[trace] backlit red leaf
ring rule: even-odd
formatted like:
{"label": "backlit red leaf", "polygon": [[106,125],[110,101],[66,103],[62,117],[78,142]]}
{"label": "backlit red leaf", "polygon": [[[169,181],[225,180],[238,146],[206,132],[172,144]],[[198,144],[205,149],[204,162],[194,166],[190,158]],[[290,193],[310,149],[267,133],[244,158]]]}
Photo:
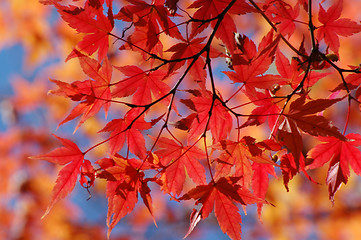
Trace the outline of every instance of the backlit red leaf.
{"label": "backlit red leaf", "polygon": [[236,184],[228,178],[221,178],[215,183],[212,182],[207,185],[200,185],[194,188],[180,198],[180,200],[186,200],[193,199],[197,200],[196,204],[202,203],[202,206],[199,213],[203,219],[207,218],[214,209],[217,220],[223,232],[224,232],[232,239],[241,239],[241,216],[238,211],[238,207],[232,202],[237,202],[245,205],[264,201],[250,193],[249,191]]}
{"label": "backlit red leaf", "polygon": [[266,3],[263,7],[264,10],[267,15],[273,22],[277,24],[277,27],[280,32],[286,36],[287,35],[290,37],[294,32],[296,28],[295,24],[295,20],[298,16],[299,12],[299,4],[296,4],[293,8],[291,5],[279,0],[273,1],[275,0],[270,0],[266,2]]}
{"label": "backlit red leaf", "polygon": [[[262,164],[255,162],[252,165],[253,172],[252,181],[252,188],[254,195],[260,198],[261,199],[265,199],[268,188],[269,182],[269,174],[274,175],[272,176],[276,177],[276,172],[275,174],[274,166],[269,164]],[[263,204],[264,203],[257,203],[259,219],[261,216],[261,211]]]}
{"label": "backlit red leaf", "polygon": [[150,194],[150,190],[144,177],[144,173],[139,169],[143,162],[136,159],[126,159],[122,157],[113,157],[113,164],[106,164],[108,167],[102,172],[100,176],[107,179],[106,193],[108,200],[108,211],[107,215],[108,235],[108,240],[111,231],[120,220],[134,209],[135,205],[138,201],[138,192],[142,197],[145,205],[153,217],[152,200]]}
{"label": "backlit red leaf", "polygon": [[288,118],[293,120],[296,123],[298,128],[307,133],[314,136],[333,136],[344,140],[344,137],[335,126],[332,125],[324,116],[320,115],[313,115],[323,111],[338,102],[343,99],[321,99],[310,101],[305,104],[305,99],[304,95],[291,103],[291,108],[290,113],[286,114]]}
{"label": "backlit red leaf", "polygon": [[[199,56],[195,62],[193,57],[204,48],[206,44],[201,42],[205,41],[205,37],[200,38],[196,38],[184,40],[180,43],[174,45],[166,51],[175,53],[171,56],[171,60],[175,60],[184,58],[188,58],[186,67],[192,64],[192,66],[189,71],[190,76],[194,82],[198,82],[204,88],[207,75],[205,67],[205,62],[203,57]],[[169,74],[177,70],[185,64],[185,61],[178,61],[169,63],[168,74]],[[216,50],[212,48],[210,53],[210,57],[216,57],[220,55]]]}
{"label": "backlit red leaf", "polygon": [[[128,77],[115,84],[115,88],[112,92],[113,97],[125,97],[134,94],[132,99],[132,103],[142,105],[148,104],[152,102],[153,96],[157,99],[162,97],[170,91],[170,87],[163,81],[167,75],[167,72],[163,70],[159,70],[148,72],[143,71],[143,70],[136,66],[125,66],[121,67],[115,67],[120,71]],[[170,98],[166,98],[163,102],[165,102],[165,104],[169,103]]]}
{"label": "backlit red leaf", "polygon": [[109,240],[110,233],[115,226],[120,220],[122,218],[132,211],[138,201],[138,193],[135,189],[134,182],[129,183],[117,181],[107,181],[107,187],[106,191],[108,200],[108,212],[107,216],[108,236]]}
{"label": "backlit red leaf", "polygon": [[[276,54],[276,58],[275,62],[276,64],[277,70],[281,76],[287,83],[287,84],[291,85],[294,90],[302,81],[303,81],[305,73],[303,68],[300,65],[299,61],[298,61],[293,58],[292,59],[290,63],[289,61],[284,54],[277,50]],[[308,88],[312,87],[317,81],[331,74],[333,72],[322,72],[310,71],[304,81],[303,87],[307,89]]]}
{"label": "backlit red leaf", "polygon": [[[230,132],[232,127],[232,117],[218,99],[213,101],[215,102],[212,104],[213,100],[210,92],[204,92],[202,97],[195,97],[191,98],[191,102],[192,101],[197,112],[197,117],[195,117],[190,127],[188,138],[188,143],[198,139],[200,136],[210,128],[213,137],[216,142],[226,138]],[[206,129],[207,125],[209,127]]]}
{"label": "backlit red leaf", "polygon": [[[274,84],[282,84],[285,80],[280,75],[265,74],[268,69],[273,61],[275,52],[280,38],[274,38],[271,30],[262,40],[259,45],[257,54],[251,59],[253,60],[247,63],[237,58],[241,57],[236,54],[234,55],[232,60],[233,64],[234,72],[227,71],[223,72],[235,83],[242,83],[246,85],[250,89],[254,88],[267,89],[271,89]],[[251,54],[243,51],[242,54],[245,54],[244,58],[248,59],[252,55],[254,55],[254,53]],[[245,38],[242,42],[248,42]]]}
{"label": "backlit red leaf", "polygon": [[[217,0],[197,0],[190,5],[189,8],[198,8],[196,12],[194,13],[193,18],[202,20],[211,19],[218,16],[231,2],[230,0],[225,1]],[[233,33],[237,31],[236,26],[230,14],[226,13],[219,26],[215,36],[221,40],[232,53],[235,48],[235,43]],[[231,8],[230,12],[240,14],[244,14],[248,12],[252,11],[252,9],[244,0],[240,0],[235,3]],[[202,31],[209,26],[209,22],[192,22],[192,31],[191,35],[192,37]],[[216,21],[212,21],[211,24],[214,29]]]}
{"label": "backlit red leaf", "polygon": [[340,47],[339,36],[343,36],[346,37],[352,35],[361,31],[361,25],[347,18],[340,18],[343,6],[343,0],[338,0],[335,4],[330,7],[326,12],[320,3],[320,8],[318,18],[323,25],[317,28],[317,38],[320,42],[323,38],[326,43],[330,48],[333,52],[334,51],[337,55]]}
{"label": "backlit red leaf", "polygon": [[140,158],[144,158],[146,155],[145,139],[141,132],[143,130],[149,129],[152,125],[148,122],[147,122],[140,118],[135,121],[134,122],[131,128],[128,128],[133,121],[135,116],[130,116],[133,114],[128,114],[125,118],[119,119],[115,119],[109,122],[100,132],[111,132],[109,139],[110,150],[110,154],[113,155],[123,148],[125,142],[130,152],[131,152]]}
{"label": "backlit red leaf", "polygon": [[252,174],[253,173],[251,164],[250,160],[252,156],[245,142],[243,140],[239,142],[225,141],[218,144],[211,146],[216,149],[220,149],[224,150],[219,157],[218,165],[217,163],[216,167],[216,171],[213,178],[217,179],[228,176],[232,171],[232,176],[240,177],[244,187],[249,188],[251,184]]}
{"label": "backlit red leaf", "polygon": [[309,151],[308,156],[313,159],[313,163],[308,166],[312,169],[320,167],[324,165],[325,163],[330,162],[328,173],[326,181],[328,185],[329,191],[329,196],[332,202],[334,201],[334,196],[337,191],[340,187],[342,183],[346,184],[350,175],[349,164],[357,175],[361,175],[361,155],[360,151],[357,147],[361,146],[361,136],[358,134],[348,134],[345,139],[340,139],[333,137],[322,137],[318,138],[324,143],[318,145]]}
{"label": "backlit red leaf", "polygon": [[84,160],[84,154],[80,150],[75,143],[67,139],[62,138],[55,136],[63,145],[63,147],[58,148],[48,153],[48,154],[33,156],[32,159],[43,159],[51,162],[60,164],[61,165],[65,165],[60,171],[57,178],[56,183],[54,187],[52,192],[51,201],[46,211],[43,216],[44,217],[47,215],[55,204],[55,203],[64,198],[70,193],[71,193],[74,188]]}
{"label": "backlit red leaf", "polygon": [[199,184],[206,184],[205,168],[201,165],[200,160],[205,158],[205,153],[195,146],[191,147],[187,147],[180,145],[173,140],[163,137],[158,140],[157,145],[160,149],[155,152],[159,158],[162,165],[167,166],[165,171],[167,188],[169,191],[179,195],[183,189],[184,181],[185,183],[186,173],[192,179],[194,183]]}
{"label": "backlit red leaf", "polygon": [[82,81],[76,81],[70,84],[57,80],[52,80],[52,82],[56,83],[59,89],[50,92],[54,94],[68,97],[75,101],[81,101],[59,125],[59,126],[80,116],[81,117],[74,131],[74,132],[89,118],[97,114],[103,106],[106,116],[110,106],[111,94],[109,86],[112,75],[112,66],[106,58],[101,66],[98,61],[97,61],[82,54],[77,51],[77,55],[84,73],[93,79]]}
{"label": "backlit red leaf", "polygon": [[[112,16],[106,17],[103,12],[104,10],[102,4],[99,0],[88,0],[83,8],[72,6],[65,6],[61,5],[55,1],[51,1],[58,10],[62,17],[69,25],[80,33],[86,33],[87,35],[77,45],[78,50],[90,56],[98,49],[98,56],[99,62],[105,57],[109,47],[109,34],[113,28]],[[73,51],[68,57],[67,60],[77,56],[76,52]]]}

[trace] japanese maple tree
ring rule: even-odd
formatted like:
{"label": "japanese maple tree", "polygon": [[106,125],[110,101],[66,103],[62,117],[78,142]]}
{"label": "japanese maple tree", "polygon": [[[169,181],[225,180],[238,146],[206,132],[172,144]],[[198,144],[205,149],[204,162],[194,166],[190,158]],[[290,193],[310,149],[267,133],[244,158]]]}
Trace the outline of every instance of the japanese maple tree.
{"label": "japanese maple tree", "polygon": [[[61,146],[49,152],[31,157],[62,165],[53,190],[50,204],[43,217],[50,213],[54,205],[72,192],[77,182],[89,191],[100,181],[104,181],[108,206],[107,221],[109,238],[112,230],[123,217],[132,212],[140,198],[156,224],[157,220],[151,192],[160,191],[173,201],[194,203],[195,207],[190,217],[189,236],[199,221],[208,217],[213,211],[222,231],[232,239],[241,239],[242,218],[238,206],[256,205],[261,219],[261,209],[274,204],[267,197],[270,178],[281,175],[288,192],[291,179],[302,172],[313,185],[312,170],[328,165],[326,182],[332,204],[336,193],[350,179],[350,170],[361,176],[361,136],[348,124],[355,116],[350,113],[354,106],[360,106],[361,94],[361,69],[358,62],[345,62],[341,57],[342,46],[339,40],[361,32],[360,20],[341,17],[345,1],[279,0],[198,0],[194,1],[162,0],[86,0],[82,1],[40,0],[42,4],[54,6],[64,21],[80,35],[65,59],[68,64],[76,64],[83,73],[84,79],[74,79],[70,82],[49,76],[56,87],[49,93],[65,97],[74,102],[74,107],[60,123],[57,138]],[[62,125],[75,120],[74,134],[93,118],[101,118],[105,122],[96,132],[102,140],[87,147],[82,147],[61,134]],[[319,86],[330,79],[337,82],[325,92],[319,93]],[[327,113],[339,106],[348,110],[338,118]],[[246,19],[251,19],[252,25],[246,27],[239,23]],[[90,154],[100,148],[102,154]],[[123,59],[134,59],[131,64]],[[259,136],[253,132],[263,132]],[[258,28],[262,24],[264,31]]]}

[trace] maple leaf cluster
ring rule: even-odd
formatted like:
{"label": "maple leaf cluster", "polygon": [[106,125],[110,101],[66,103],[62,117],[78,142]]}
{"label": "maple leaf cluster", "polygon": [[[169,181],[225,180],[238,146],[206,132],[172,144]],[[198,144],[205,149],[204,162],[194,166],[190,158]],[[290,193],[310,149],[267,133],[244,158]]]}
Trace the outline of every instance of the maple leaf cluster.
{"label": "maple leaf cluster", "polygon": [[[70,99],[77,104],[59,126],[79,117],[74,133],[89,119],[104,115],[107,121],[97,134],[107,137],[83,151],[71,140],[56,136],[62,146],[47,153],[31,157],[63,165],[55,184],[50,204],[44,216],[48,214],[54,204],[71,193],[77,182],[89,190],[100,179],[106,182],[108,236],[120,219],[132,212],[140,196],[156,224],[151,192],[155,186],[176,201],[195,201],[196,208],[191,215],[188,236],[199,222],[214,212],[221,230],[232,239],[241,239],[241,216],[237,204],[246,205],[256,204],[260,215],[263,204],[271,204],[266,197],[270,176],[277,177],[276,171],[280,169],[286,190],[291,179],[301,172],[313,181],[308,171],[328,164],[327,182],[331,202],[342,183],[346,184],[350,176],[350,166],[357,175],[361,175],[361,134],[347,133],[351,103],[359,105],[361,97],[361,75],[359,66],[339,67],[336,62],[339,58],[340,45],[339,36],[346,37],[361,32],[361,25],[350,19],[341,17],[343,1],[337,0],[325,9],[326,3],[320,3],[317,12],[311,1],[267,0],[260,4],[252,0],[196,0],[186,5],[175,0],[156,0],[151,2],[139,0],[118,1],[106,0],[86,0],[82,6],[76,1],[41,0],[42,3],[55,7],[64,21],[82,36],[65,60],[78,62],[87,79],[69,82],[51,79],[58,87],[50,93]],[[269,29],[259,41],[242,33],[237,21],[243,17],[261,17]],[[348,108],[343,131],[333,124],[325,111],[338,104],[345,104]],[[313,92],[318,83],[331,75],[338,76],[339,85],[330,90],[329,97],[315,98]],[[138,65],[117,64],[116,51],[123,57],[138,59]],[[105,144],[108,150],[96,159],[88,158],[90,152]],[[300,41],[294,41],[299,27],[307,33]],[[305,145],[305,137],[320,141],[310,147]],[[267,136],[259,137],[251,132],[261,129]],[[232,86],[228,89],[221,89],[225,81]],[[193,184],[190,188],[186,183],[190,178]]]}

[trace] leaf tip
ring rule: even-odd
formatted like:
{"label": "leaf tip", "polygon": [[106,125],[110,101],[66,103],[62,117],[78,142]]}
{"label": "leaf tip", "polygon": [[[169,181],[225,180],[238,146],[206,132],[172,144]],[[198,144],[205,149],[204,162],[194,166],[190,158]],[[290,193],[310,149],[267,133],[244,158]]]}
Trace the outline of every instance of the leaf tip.
{"label": "leaf tip", "polygon": [[52,207],[53,206],[48,206],[48,207],[44,214],[42,215],[41,220],[43,220],[49,213]]}

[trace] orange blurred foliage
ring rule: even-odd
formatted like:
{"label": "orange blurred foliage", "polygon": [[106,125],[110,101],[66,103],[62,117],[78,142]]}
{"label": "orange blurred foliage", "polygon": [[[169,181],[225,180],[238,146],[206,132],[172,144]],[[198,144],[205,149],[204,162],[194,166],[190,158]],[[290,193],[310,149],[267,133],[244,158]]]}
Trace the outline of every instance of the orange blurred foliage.
{"label": "orange blurred foliage", "polygon": [[[33,73],[37,68],[35,79],[25,79],[20,73],[14,73],[10,79],[0,80],[11,82],[13,94],[0,96],[0,111],[3,128],[0,137],[0,239],[19,240],[37,239],[41,240],[56,239],[96,240],[105,239],[106,233],[106,205],[100,206],[98,211],[102,211],[101,218],[96,221],[87,221],[87,210],[80,207],[86,200],[86,196],[78,206],[72,197],[61,200],[47,217],[41,219],[50,201],[51,193],[59,168],[44,161],[29,159],[30,156],[46,153],[60,145],[51,134],[57,130],[59,122],[67,116],[74,105],[68,99],[46,94],[56,86],[49,82],[49,77],[67,82],[87,79],[77,61],[73,59],[65,63],[63,61],[82,38],[84,34],[78,34],[61,20],[53,8],[40,4],[38,0],[1,0],[0,5],[0,50],[19,44],[25,50],[23,71]],[[328,170],[324,167],[309,172],[310,177],[319,184],[312,183],[302,174],[291,180],[289,186],[290,192],[286,191],[282,183],[282,177],[272,180],[265,199],[276,206],[263,206],[262,225],[252,216],[243,217],[244,235],[244,239],[336,239],[358,239],[361,235],[361,201],[360,178],[352,175],[336,196],[334,206],[330,203],[324,181]],[[184,237],[189,225],[189,215],[192,211],[193,205],[186,203],[181,206],[177,203],[170,204],[162,192],[152,191],[155,218],[160,228],[156,230],[149,226],[153,224],[152,217],[144,206],[137,206],[132,214],[120,223],[126,226],[115,232],[110,239],[157,239],[158,235],[152,235],[148,231],[166,232],[162,239],[174,234],[176,239]],[[345,67],[349,64],[356,65],[361,62],[360,46],[360,34],[350,37],[340,37],[339,67]],[[99,114],[87,120],[80,130],[81,134],[72,136],[86,146],[92,146],[106,138],[98,132],[104,127],[106,120]],[[265,34],[269,32],[270,26],[259,16],[253,18],[241,15],[236,18],[239,22],[238,28],[253,34],[252,39],[258,43]],[[117,51],[120,44],[112,38],[109,47],[109,59],[115,65],[153,65],[148,62],[144,62],[141,54],[130,55]],[[315,84],[313,94],[315,98],[327,97],[331,94],[328,90],[336,87],[340,82],[338,74],[332,74],[327,79]],[[344,0],[344,7],[342,16],[360,21],[361,0]],[[91,190],[92,196],[89,201],[104,202],[106,185],[105,181],[97,183]],[[298,31],[298,26],[304,26],[308,15],[296,23],[296,32],[288,41],[298,47],[308,27]],[[349,125],[350,132],[361,129],[359,107],[353,105]],[[345,105],[341,105],[325,113],[337,123],[344,123]],[[223,96],[229,96],[235,92],[233,85],[222,82],[224,75],[217,75],[219,91]],[[242,130],[242,134],[262,139],[268,136],[261,127],[252,127]],[[208,227],[201,224],[188,239],[203,239],[207,236]],[[109,150],[108,144],[104,144],[91,152],[91,157],[97,159]],[[164,50],[174,45],[174,40],[163,34]],[[242,95],[236,97],[231,101],[244,103],[250,100]],[[70,135],[74,127],[67,124],[59,128]],[[310,139],[305,145],[303,151],[307,152],[316,140]],[[174,131],[183,140],[187,138],[187,134],[176,129]],[[219,61],[215,60],[215,68],[224,66],[223,58]],[[186,189],[194,188],[187,174]],[[87,195],[86,189],[76,189],[77,193],[83,196]],[[195,1],[180,1],[180,6],[188,6]],[[245,112],[251,112],[254,107],[250,104],[244,107]],[[43,66],[48,61],[54,62],[54,58],[62,59],[50,65]],[[210,220],[206,222],[213,228],[218,222]],[[330,6],[337,1],[325,0],[326,6]],[[218,51],[223,51],[220,40],[216,46]],[[121,75],[118,71],[112,78],[121,79]],[[113,106],[109,109],[127,109],[122,106]],[[253,29],[249,26],[256,21],[257,25]],[[212,145],[211,140],[206,138],[208,146]],[[291,57],[291,50],[283,52]],[[126,1],[117,1],[116,6],[124,3]],[[164,52],[166,58],[172,55],[168,52]],[[171,231],[164,230],[169,224]],[[321,24],[315,19],[315,26]],[[0,64],[6,69],[6,62]],[[275,65],[268,71],[275,71]],[[320,8],[315,4],[315,12]],[[292,4],[298,1],[288,0]],[[79,1],[79,7],[85,1]],[[188,10],[193,14],[195,10]],[[282,93],[283,89],[275,95]]]}

